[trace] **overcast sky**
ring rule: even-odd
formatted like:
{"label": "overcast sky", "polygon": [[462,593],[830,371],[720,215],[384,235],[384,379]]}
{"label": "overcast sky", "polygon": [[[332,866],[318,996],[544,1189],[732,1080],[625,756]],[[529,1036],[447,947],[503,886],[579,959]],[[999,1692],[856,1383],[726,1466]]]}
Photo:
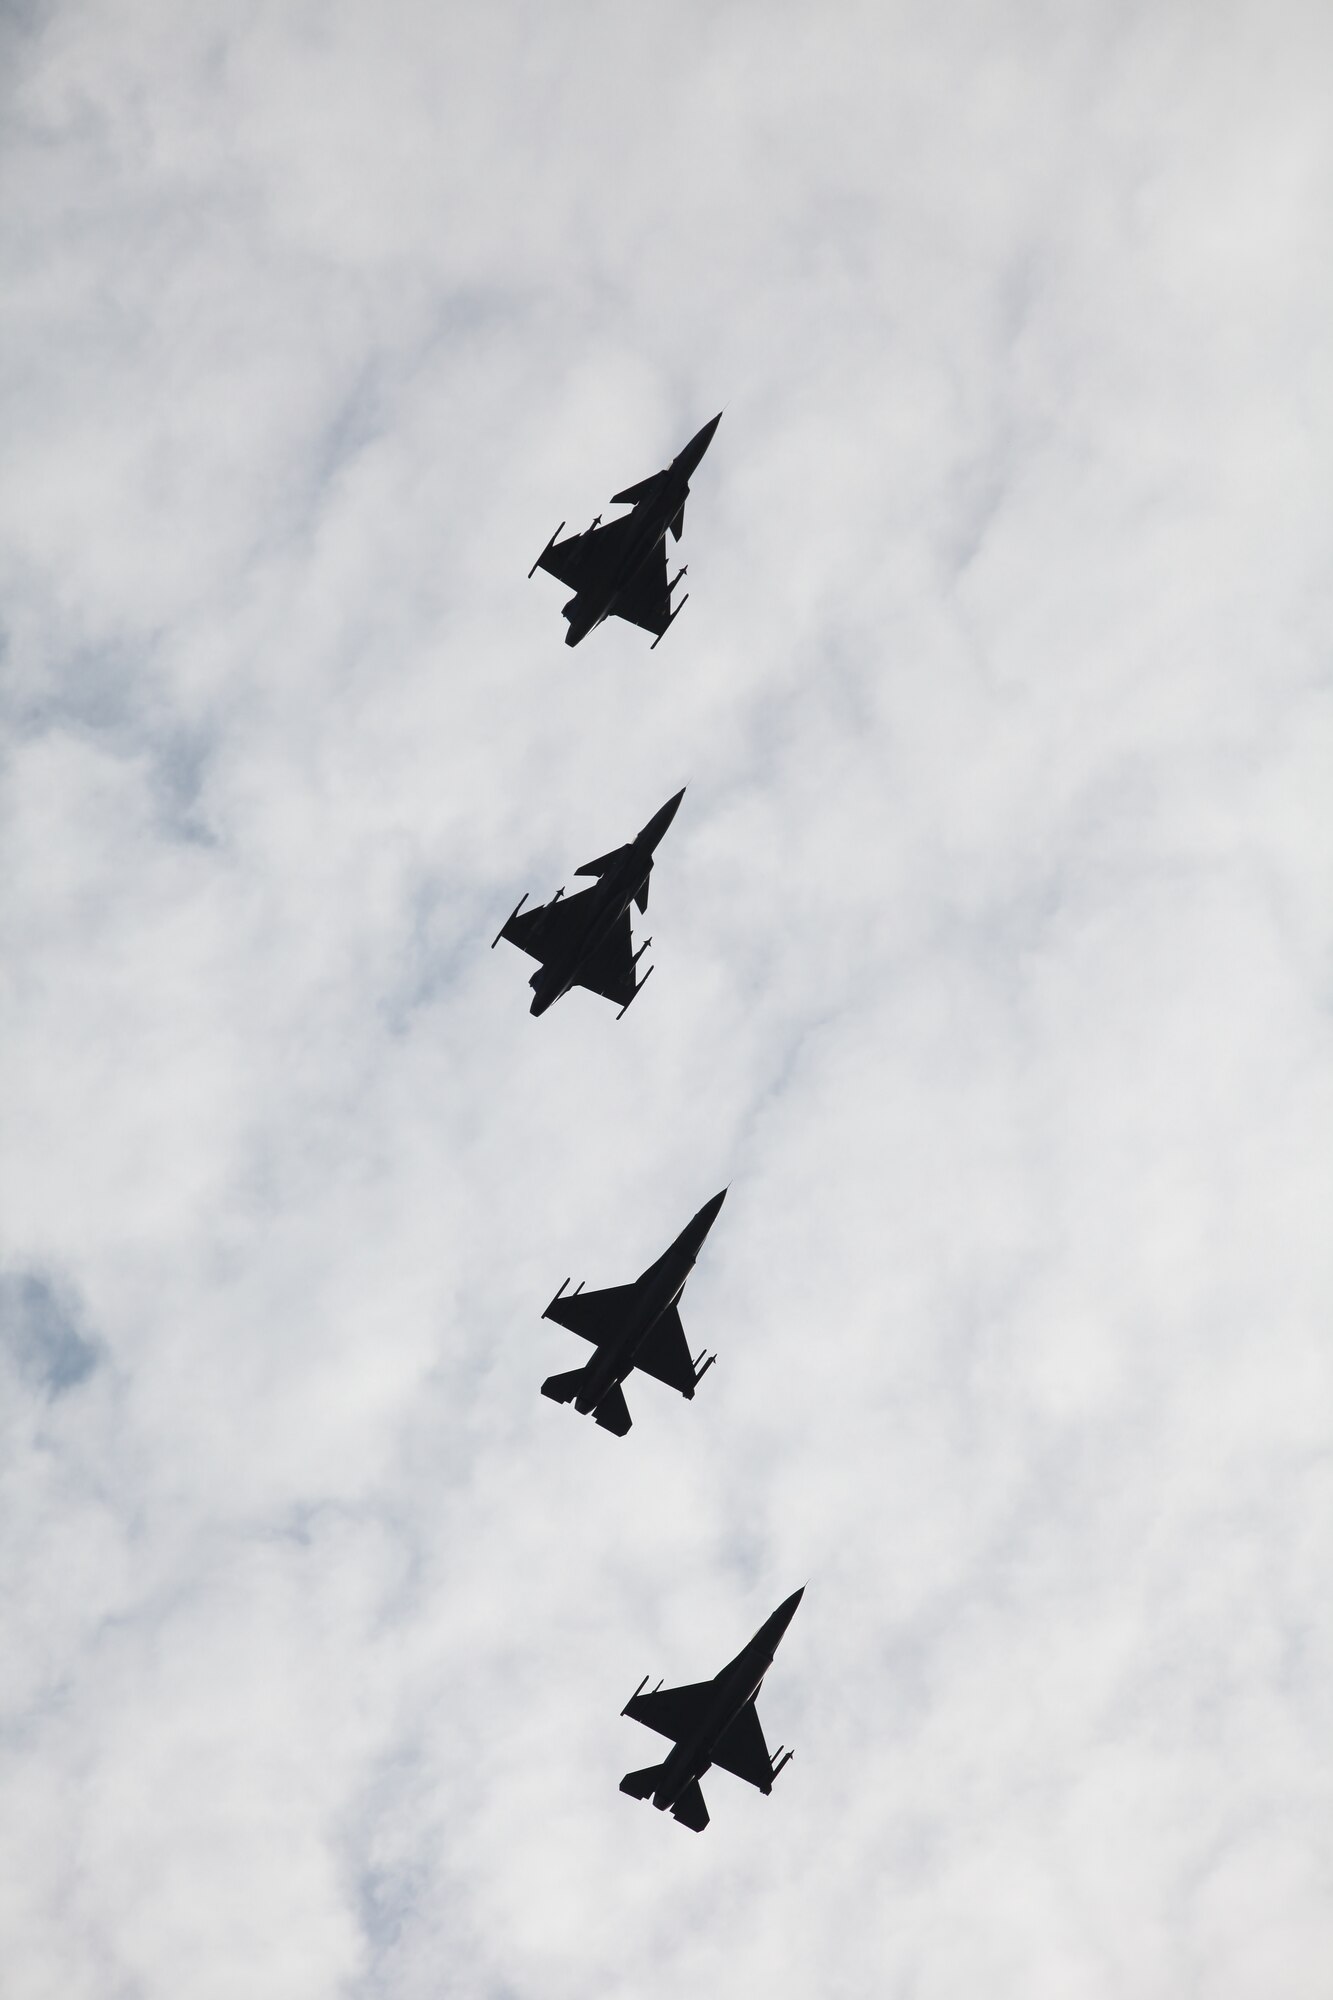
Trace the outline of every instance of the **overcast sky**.
{"label": "overcast sky", "polygon": [[[3,675],[3,1251],[0,1260],[0,1980],[7,2000],[680,2000],[978,2000],[1328,2000],[1333,1955],[1333,808],[1329,503],[1333,455],[1333,18],[1324,4],[511,4],[10,3],[0,14],[0,650]],[[687,1335],[720,1356],[692,1405],[635,1376],[623,1441],[537,1394],[587,1350],[539,1315],[561,1279],[628,1282],[720,1186],[731,1192],[683,1301]],[[707,1678],[800,1583],[809,1586],[759,1703],[769,1741],[797,1749],[771,1799],[714,1772],[702,1837],[616,1791],[660,1745],[617,1713],[642,1677]],[[565,649],[558,583],[524,574],[559,519],[578,528],[725,410],[685,516],[690,604],[661,647],[621,624]],[[653,981],[626,1019],[583,992],[532,1021],[525,958],[489,941],[522,891],[543,900],[685,785],[652,882]]]}

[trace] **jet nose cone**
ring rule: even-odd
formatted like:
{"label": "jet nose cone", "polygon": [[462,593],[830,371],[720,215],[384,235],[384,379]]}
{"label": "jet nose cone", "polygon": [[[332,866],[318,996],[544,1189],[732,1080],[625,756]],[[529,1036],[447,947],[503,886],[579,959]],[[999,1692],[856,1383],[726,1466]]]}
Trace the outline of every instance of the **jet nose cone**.
{"label": "jet nose cone", "polygon": [[653,817],[648,823],[641,838],[646,838],[651,846],[655,847],[672,823],[684,794],[685,787],[682,787]]}
{"label": "jet nose cone", "polygon": [[794,1616],[803,1596],[805,1586],[802,1586],[780,1605],[770,1620],[774,1645],[780,1640]]}
{"label": "jet nose cone", "polygon": [[726,1193],[726,1189],[704,1204],[685,1227],[678,1241],[692,1260],[698,1256],[716,1218]]}
{"label": "jet nose cone", "polygon": [[706,451],[720,422],[722,413],[720,411],[716,416],[703,426],[690,441],[679,456],[690,472],[695,469]]}
{"label": "jet nose cone", "polygon": [[716,1219],[725,1198],[727,1190],[723,1189],[701,1207],[695,1218],[696,1223],[705,1235]]}

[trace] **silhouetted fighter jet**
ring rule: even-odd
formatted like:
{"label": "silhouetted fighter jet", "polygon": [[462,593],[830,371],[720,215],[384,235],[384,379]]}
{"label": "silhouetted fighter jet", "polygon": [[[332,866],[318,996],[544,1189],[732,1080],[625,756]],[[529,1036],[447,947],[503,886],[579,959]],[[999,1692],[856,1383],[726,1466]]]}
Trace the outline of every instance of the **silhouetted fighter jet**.
{"label": "silhouetted fighter jet", "polygon": [[713,1764],[731,1772],[767,1794],[793,1753],[770,1755],[754,1705],[758,1691],[803,1594],[803,1587],[787,1599],[770,1617],[743,1649],[712,1681],[645,1693],[646,1678],[621,1713],[673,1740],[674,1748],[663,1763],[626,1774],[619,1789],[635,1798],[652,1797],[654,1805],[693,1830],[702,1831],[710,1819],[699,1782]]}
{"label": "silhouetted fighter jet", "polygon": [[492,949],[503,937],[541,962],[531,979],[533,1016],[539,1015],[576,984],[618,1003],[622,1015],[652,972],[637,979],[636,964],[651,939],[633,951],[629,907],[632,901],[645,913],[655,848],[673,820],[684,792],[683,786],[629,843],[581,866],[576,873],[599,878],[594,886],[565,899],[563,887],[552,901],[522,914],[525,895],[493,941]]}
{"label": "silhouetted fighter jet", "polygon": [[716,1356],[691,1357],[678,1310],[680,1295],[725,1197],[725,1189],[704,1205],[661,1257],[632,1284],[566,1295],[567,1279],[542,1315],[595,1344],[595,1356],[583,1367],[546,1379],[541,1393],[560,1403],[572,1401],[580,1414],[592,1413],[599,1425],[622,1437],[632,1425],[622,1388],[625,1379],[636,1366],[689,1399]]}
{"label": "silhouetted fighter jet", "polygon": [[629,504],[633,511],[603,526],[599,514],[585,532],[557,541],[563,521],[528,575],[542,567],[576,592],[562,611],[569,624],[565,642],[572,647],[607,616],[616,615],[655,634],[653,649],[688,599],[671,608],[671,593],[686,573],[684,566],[668,583],[665,536],[668,529],[680,540],[690,478],[702,458],[720,420],[720,411],[663,470],[613,496],[612,504]]}

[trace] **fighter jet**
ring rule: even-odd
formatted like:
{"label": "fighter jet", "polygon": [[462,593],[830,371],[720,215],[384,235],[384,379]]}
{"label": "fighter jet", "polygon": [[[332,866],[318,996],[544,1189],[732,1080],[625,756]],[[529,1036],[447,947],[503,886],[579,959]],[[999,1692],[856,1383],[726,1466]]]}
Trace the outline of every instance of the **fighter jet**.
{"label": "fighter jet", "polygon": [[663,1763],[626,1774],[619,1789],[634,1798],[651,1798],[654,1804],[694,1831],[702,1831],[710,1819],[699,1782],[713,1764],[738,1776],[767,1794],[793,1752],[769,1753],[755,1707],[757,1693],[803,1594],[803,1586],[783,1602],[742,1650],[713,1680],[663,1691],[661,1685],[645,1695],[646,1678],[621,1713],[671,1739],[675,1746]]}
{"label": "fighter jet", "polygon": [[681,536],[690,478],[702,458],[720,420],[720,412],[697,433],[666,469],[614,495],[611,505],[629,504],[633,511],[602,526],[599,514],[585,531],[558,542],[563,520],[528,575],[542,567],[576,592],[562,610],[568,625],[566,644],[573,647],[608,616],[615,615],[654,633],[653,650],[688,599],[672,607],[670,594],[686,574],[685,566],[668,582],[665,538],[668,528],[678,542]]}
{"label": "fighter jet", "polygon": [[592,1414],[599,1425],[622,1437],[632,1425],[621,1384],[636,1366],[689,1399],[717,1356],[691,1356],[677,1307],[683,1288],[726,1195],[724,1189],[700,1209],[668,1249],[631,1284],[566,1295],[567,1278],[542,1315],[593,1343],[596,1353],[584,1367],[546,1379],[540,1393],[560,1403],[572,1402],[581,1414]]}
{"label": "fighter jet", "polygon": [[630,902],[646,913],[654,850],[673,819],[683,796],[683,786],[629,843],[581,866],[576,873],[598,878],[594,886],[565,899],[563,887],[549,903],[523,913],[524,896],[493,941],[492,950],[503,937],[539,961],[539,970],[531,976],[533,1016],[540,1015],[574,985],[580,985],[619,1004],[619,1019],[648,980],[652,967],[639,980],[635,966],[652,939],[632,950]]}

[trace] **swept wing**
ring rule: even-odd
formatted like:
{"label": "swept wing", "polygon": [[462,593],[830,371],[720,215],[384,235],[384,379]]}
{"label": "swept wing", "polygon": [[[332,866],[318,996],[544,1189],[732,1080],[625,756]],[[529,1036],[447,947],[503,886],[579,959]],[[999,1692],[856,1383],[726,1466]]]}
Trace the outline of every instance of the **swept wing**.
{"label": "swept wing", "polygon": [[594,891],[589,889],[512,916],[501,930],[501,936],[544,964],[553,957],[565,955],[575,949],[589,918]]}
{"label": "swept wing", "polygon": [[714,1765],[730,1772],[766,1793],[771,1790],[773,1779],[772,1759],[757,1714],[753,1698],[739,1712],[712,1748],[711,1759]]}
{"label": "swept wing", "polygon": [[687,1397],[693,1398],[696,1381],[696,1373],[677,1308],[673,1304],[660,1317],[635,1352],[635,1366]]}
{"label": "swept wing", "polygon": [[575,982],[623,1007],[633,998],[638,984],[635,967],[630,915],[625,909],[609,934],[580,965],[575,975]]}
{"label": "swept wing", "polygon": [[[636,1695],[624,1710],[625,1715],[677,1743],[704,1726],[717,1687],[714,1681]],[[771,1757],[753,1699],[740,1710],[707,1753],[712,1763],[767,1793],[771,1789],[774,1775]]]}
{"label": "swept wing", "polygon": [[[544,965],[553,960],[567,961],[576,958],[588,926],[595,890],[589,889],[511,917],[499,934]],[[600,944],[577,964],[571,981],[624,1007],[634,996],[637,986],[630,915],[626,909]]]}
{"label": "swept wing", "polygon": [[613,608],[615,615],[661,637],[672,619],[668,582],[665,540],[661,540],[616,600]]}
{"label": "swept wing", "polygon": [[703,1725],[716,1689],[712,1681],[635,1695],[622,1712],[627,1716],[676,1742],[693,1733]]}
{"label": "swept wing", "polygon": [[610,587],[616,571],[624,557],[628,543],[627,530],[633,517],[627,516],[614,522],[585,531],[555,544],[544,553],[537,566],[554,575],[578,594]]}
{"label": "swept wing", "polygon": [[598,1346],[616,1338],[623,1332],[632,1309],[635,1287],[631,1284],[560,1296],[547,1308],[545,1317]]}

